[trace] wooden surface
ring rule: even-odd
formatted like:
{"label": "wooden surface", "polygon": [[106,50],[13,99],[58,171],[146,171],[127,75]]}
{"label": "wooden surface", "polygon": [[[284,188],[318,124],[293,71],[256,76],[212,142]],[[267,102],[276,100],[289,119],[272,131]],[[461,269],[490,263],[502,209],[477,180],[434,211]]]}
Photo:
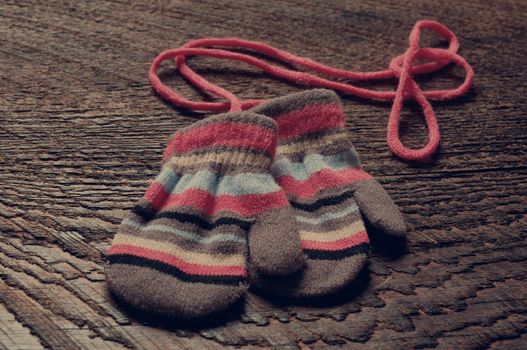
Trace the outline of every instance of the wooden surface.
{"label": "wooden surface", "polygon": [[[442,6],[423,1],[282,2],[273,4],[264,1],[138,2],[34,2],[10,0],[0,6],[0,349],[220,349],[227,345],[283,349],[340,347],[347,349],[439,348],[444,349],[527,349],[527,242],[527,191],[526,50],[527,1],[444,1]],[[459,35],[462,55],[475,67],[476,83],[468,96],[455,101],[435,104],[442,132],[442,147],[434,163],[418,166],[396,160],[386,148],[385,135],[389,103],[372,103],[343,95],[349,129],[367,170],[379,178],[401,209],[410,228],[406,250],[378,241],[369,265],[355,285],[336,299],[297,305],[266,299],[253,293],[226,320],[212,320],[210,324],[188,326],[161,320],[148,320],[128,313],[108,297],[102,269],[105,253],[123,215],[142,194],[149,180],[157,174],[164,144],[171,133],[201,116],[180,111],[161,101],[152,91],[145,75],[155,54],[191,39],[206,36],[235,36],[264,41],[291,52],[350,69],[380,69],[388,65],[390,57],[404,51],[412,24],[423,17],[439,19]],[[237,64],[200,59],[191,62],[212,80],[245,97],[279,96],[299,89]],[[406,106],[402,132],[409,145],[423,144],[424,129],[417,107]],[[456,69],[447,69],[422,81],[427,88],[459,84],[463,75]],[[162,79],[195,96],[166,65]],[[430,36],[425,38],[431,44],[441,44]]]}

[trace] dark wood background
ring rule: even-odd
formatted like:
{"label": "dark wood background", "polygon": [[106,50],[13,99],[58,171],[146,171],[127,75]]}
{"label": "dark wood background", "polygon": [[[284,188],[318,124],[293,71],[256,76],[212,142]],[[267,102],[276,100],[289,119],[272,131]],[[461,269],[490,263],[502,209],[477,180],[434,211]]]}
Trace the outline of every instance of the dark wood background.
{"label": "dark wood background", "polygon": [[[395,1],[284,2],[244,1],[68,2],[10,1],[0,4],[0,349],[220,349],[227,345],[283,349],[342,347],[348,349],[440,348],[445,349],[527,349],[527,242],[527,194],[526,47],[527,1],[518,1]],[[438,19],[458,34],[462,54],[474,67],[477,79],[469,95],[451,102],[434,103],[442,132],[442,148],[433,163],[417,166],[399,161],[386,149],[385,134],[389,105],[343,96],[349,129],[365,167],[383,183],[403,212],[410,230],[405,252],[382,242],[375,246],[370,263],[355,286],[334,300],[294,305],[251,294],[231,317],[206,325],[188,325],[146,319],[123,311],[107,294],[102,267],[106,251],[120,221],[158,171],[164,143],[173,131],[203,116],[174,109],[153,93],[146,72],[155,54],[194,38],[209,36],[236,36],[261,41],[338,67],[361,70],[385,68],[391,57],[405,50],[413,22],[423,18]],[[245,97],[273,97],[300,89],[240,65],[197,58],[191,63],[209,78]],[[403,139],[411,146],[423,145],[425,132],[418,108],[408,103],[403,119]],[[451,68],[420,80],[425,87],[454,86],[462,81],[462,72]],[[166,65],[162,78],[191,96],[198,96]],[[442,44],[430,36],[425,37],[427,44]],[[393,81],[379,87],[394,87]]]}

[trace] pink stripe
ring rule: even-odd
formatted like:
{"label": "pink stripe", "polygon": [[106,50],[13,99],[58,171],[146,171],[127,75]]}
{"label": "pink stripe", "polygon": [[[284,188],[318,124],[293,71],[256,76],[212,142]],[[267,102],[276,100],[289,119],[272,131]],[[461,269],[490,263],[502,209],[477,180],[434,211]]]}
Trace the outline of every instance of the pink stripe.
{"label": "pink stripe", "polygon": [[209,146],[231,146],[241,148],[250,148],[264,151],[271,156],[273,151],[271,145],[273,138],[273,133],[269,130],[255,125],[233,122],[222,122],[203,126],[192,129],[184,133],[176,133],[169,142],[166,148],[163,156],[164,160],[176,153],[184,153],[199,148]]}
{"label": "pink stripe", "polygon": [[161,208],[166,201],[169,195],[161,184],[157,182],[152,182],[148,188],[143,198],[151,203],[153,209],[156,211]]}
{"label": "pink stripe", "polygon": [[331,103],[333,104],[315,105],[304,108],[304,109],[292,111],[274,118],[276,119],[279,127],[279,141],[285,140],[296,136],[308,133],[317,132],[326,129],[340,127],[344,127],[344,118],[342,108],[339,104]]}
{"label": "pink stripe", "polygon": [[219,276],[223,275],[234,276],[246,276],[246,269],[242,266],[215,266],[195,264],[186,262],[180,259],[175,256],[154,250],[130,245],[113,245],[109,251],[109,255],[124,254],[128,254],[162,262],[168,265],[173,266],[188,274],[211,276]]}
{"label": "pink stripe", "polygon": [[332,242],[326,242],[306,240],[301,240],[301,245],[303,249],[313,249],[320,250],[335,251],[349,248],[358,245],[362,243],[370,243],[366,232],[362,231],[357,233],[356,233],[349,237]]}
{"label": "pink stripe", "polygon": [[370,179],[373,177],[360,168],[350,168],[342,170],[323,169],[313,174],[306,180],[297,180],[293,177],[289,175],[279,176],[276,181],[288,194],[303,198],[312,198],[320,191],[326,189],[343,185],[348,185],[357,181]]}
{"label": "pink stripe", "polygon": [[260,194],[252,194],[233,196],[235,195],[222,195],[216,196],[206,191],[197,189],[190,189],[180,194],[171,194],[162,209],[166,209],[176,206],[189,206],[200,210],[206,215],[214,215],[220,212],[225,211],[231,212],[242,215],[252,215],[257,214],[269,209],[284,207],[289,204],[284,192],[280,190],[274,193]]}

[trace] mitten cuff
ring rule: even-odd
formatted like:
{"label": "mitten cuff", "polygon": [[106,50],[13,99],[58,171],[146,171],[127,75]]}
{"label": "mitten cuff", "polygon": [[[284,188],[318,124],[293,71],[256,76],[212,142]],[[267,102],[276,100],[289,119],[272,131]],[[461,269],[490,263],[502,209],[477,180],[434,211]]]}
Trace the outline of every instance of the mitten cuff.
{"label": "mitten cuff", "polygon": [[345,123],[342,106],[338,97],[333,91],[322,89],[315,89],[272,99],[252,109],[252,111],[271,117],[277,122],[279,131],[278,136],[278,141],[282,142],[302,136],[306,134],[317,133],[343,127]]}
{"label": "mitten cuff", "polygon": [[274,156],[277,140],[277,127],[275,122],[270,118],[250,112],[234,112],[217,115],[197,122],[174,133],[171,138],[165,150],[163,158],[164,163],[172,163],[182,166],[204,164],[202,165],[219,164],[228,167],[232,167],[248,165],[257,168],[265,168],[269,166]]}

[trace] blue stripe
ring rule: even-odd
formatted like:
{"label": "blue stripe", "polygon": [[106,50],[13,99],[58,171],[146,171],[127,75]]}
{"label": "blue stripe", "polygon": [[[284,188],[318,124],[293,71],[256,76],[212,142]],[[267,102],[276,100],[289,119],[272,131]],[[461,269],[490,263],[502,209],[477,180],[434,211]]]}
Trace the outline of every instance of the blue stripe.
{"label": "blue stripe", "polygon": [[155,179],[154,181],[161,184],[166,192],[169,193],[179,180],[181,178],[175,174],[172,169],[168,166],[164,166],[161,171]]}
{"label": "blue stripe", "polygon": [[277,177],[286,175],[291,176],[297,180],[307,180],[312,174],[324,169],[340,170],[345,168],[358,166],[359,162],[356,152],[352,149],[348,150],[348,151],[334,155],[326,156],[319,154],[309,154],[304,157],[302,162],[293,162],[284,157],[277,159],[272,166],[271,171],[274,177]]}
{"label": "blue stripe", "polygon": [[162,170],[156,181],[162,184],[166,193],[178,194],[190,189],[198,189],[206,191],[214,195],[236,195],[273,193],[281,189],[270,174],[245,173],[241,174],[223,176],[219,176],[207,170],[202,170],[192,174],[186,174],[179,178],[170,168]]}
{"label": "blue stripe", "polygon": [[315,218],[308,217],[302,216],[296,216],[296,220],[299,221],[310,224],[321,224],[331,220],[337,219],[338,218],[342,218],[350,214],[359,210],[358,205],[352,205],[339,212],[323,214]]}
{"label": "blue stripe", "polygon": [[150,225],[144,226],[137,223],[131,220],[125,219],[122,224],[139,230],[150,231],[159,231],[176,235],[183,238],[202,244],[208,244],[218,242],[233,242],[245,244],[246,240],[242,238],[235,235],[229,234],[217,234],[213,236],[209,237],[204,237],[199,235],[195,233],[177,229],[164,225]]}

